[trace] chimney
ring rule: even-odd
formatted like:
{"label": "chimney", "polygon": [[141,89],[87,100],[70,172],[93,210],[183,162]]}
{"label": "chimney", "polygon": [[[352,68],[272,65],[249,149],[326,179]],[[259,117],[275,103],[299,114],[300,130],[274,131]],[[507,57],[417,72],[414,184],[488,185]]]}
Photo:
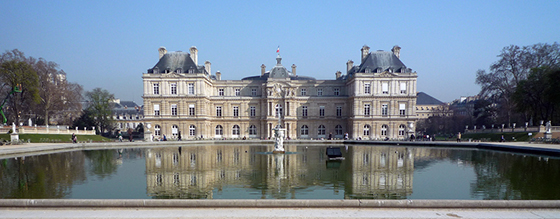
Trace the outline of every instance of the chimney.
{"label": "chimney", "polygon": [[341,73],[342,72],[338,71],[334,74],[336,75],[336,79],[340,78],[341,77]]}
{"label": "chimney", "polygon": [[211,63],[209,61],[205,61],[205,67],[206,73],[207,71],[210,75],[211,71]]}
{"label": "chimney", "polygon": [[194,63],[194,64],[198,66],[198,51],[196,47],[194,46],[193,45],[190,49],[190,55]]}
{"label": "chimney", "polygon": [[218,71],[215,73],[216,77],[217,80],[221,80],[221,73],[222,72]]}
{"label": "chimney", "polygon": [[361,52],[361,57],[362,63],[366,57],[369,53],[369,49],[371,48],[366,45],[364,45],[361,50],[362,54]]}
{"label": "chimney", "polygon": [[261,76],[263,76],[264,75],[266,70],[266,67],[263,63],[261,66]]}
{"label": "chimney", "polygon": [[346,63],[347,65],[347,74],[353,67],[354,62],[351,60],[350,60]]}
{"label": "chimney", "polygon": [[396,45],[392,48],[391,52],[392,51],[396,57],[400,59],[400,49],[402,48],[397,45]]}
{"label": "chimney", "polygon": [[296,73],[296,67],[298,67],[294,64],[290,67],[292,67],[292,73],[295,77]]}
{"label": "chimney", "polygon": [[159,53],[159,59],[161,59],[167,52],[166,48],[162,46],[163,47],[161,47],[158,49]]}

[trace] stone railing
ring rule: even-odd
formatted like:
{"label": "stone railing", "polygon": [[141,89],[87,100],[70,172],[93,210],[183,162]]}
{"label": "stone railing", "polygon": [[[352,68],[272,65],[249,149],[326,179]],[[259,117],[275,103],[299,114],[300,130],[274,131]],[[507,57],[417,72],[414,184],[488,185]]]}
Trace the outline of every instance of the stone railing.
{"label": "stone railing", "polygon": [[[91,129],[69,129],[65,126],[64,127],[56,126],[52,126],[48,127],[44,126],[19,126],[21,127],[17,127],[16,132],[19,134],[74,134],[72,133],[79,135],[94,135],[96,134],[95,130]],[[12,130],[12,126],[2,126],[4,127],[0,127],[0,133],[8,133]]]}
{"label": "stone railing", "polygon": [[[464,133],[489,133],[510,132],[546,132],[546,127],[544,126],[535,126],[531,127],[514,127],[516,128],[511,127],[507,127],[501,128],[502,127],[488,128],[485,129],[477,127],[475,130],[475,128],[465,129]],[[551,126],[551,132],[560,132],[560,126]]]}

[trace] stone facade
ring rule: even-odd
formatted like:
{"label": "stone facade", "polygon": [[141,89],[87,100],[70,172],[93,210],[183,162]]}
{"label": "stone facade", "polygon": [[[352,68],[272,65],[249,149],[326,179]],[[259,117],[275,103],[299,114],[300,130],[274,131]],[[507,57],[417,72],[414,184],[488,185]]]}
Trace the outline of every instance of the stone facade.
{"label": "stone facade", "polygon": [[282,65],[280,55],[276,57],[277,64],[267,72],[265,64],[261,65],[261,74],[239,80],[222,80],[220,71],[211,76],[210,70],[211,64],[207,60],[204,66],[198,65],[198,50],[194,47],[190,48],[191,53],[179,52],[169,52],[164,48],[159,49],[160,59],[156,65],[143,74],[144,96],[144,112],[145,130],[156,138],[162,137],[175,138],[181,133],[181,138],[254,138],[265,139],[273,136],[273,128],[278,125],[278,113],[282,118],[281,126],[287,129],[286,137],[290,139],[309,139],[328,138],[332,132],[332,138],[343,138],[346,132],[350,138],[375,139],[403,139],[414,133],[416,117],[415,109],[416,101],[416,86],[417,74],[400,62],[400,47],[395,46],[392,52],[381,51],[369,52],[369,47],[365,46],[361,49],[362,58],[360,66],[354,66],[352,61],[347,62],[347,73],[335,72],[335,80],[321,80],[295,74],[297,65],[291,65],[291,72]]}

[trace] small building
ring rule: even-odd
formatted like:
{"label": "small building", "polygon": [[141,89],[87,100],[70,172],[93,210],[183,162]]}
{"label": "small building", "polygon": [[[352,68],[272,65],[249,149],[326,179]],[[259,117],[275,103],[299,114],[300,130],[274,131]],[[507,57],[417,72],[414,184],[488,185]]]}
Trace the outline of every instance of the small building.
{"label": "small building", "polygon": [[129,128],[136,129],[138,125],[142,124],[144,117],[144,113],[143,106],[138,105],[133,101],[122,101],[119,99],[114,99],[112,103],[113,120],[114,118],[116,125],[116,129],[121,130],[128,130]]}
{"label": "small building", "polygon": [[449,105],[423,92],[417,92],[416,109],[416,114],[419,119],[426,119],[432,116],[452,116],[453,112],[449,110]]}

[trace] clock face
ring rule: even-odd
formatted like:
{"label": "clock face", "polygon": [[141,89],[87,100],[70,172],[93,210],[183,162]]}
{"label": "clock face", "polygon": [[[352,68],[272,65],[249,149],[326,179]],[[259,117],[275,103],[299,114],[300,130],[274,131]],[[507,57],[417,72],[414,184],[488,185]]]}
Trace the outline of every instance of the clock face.
{"label": "clock face", "polygon": [[151,128],[151,124],[147,124],[147,128],[150,129]]}
{"label": "clock face", "polygon": [[277,88],[276,90],[277,92],[281,92],[281,88]]}

